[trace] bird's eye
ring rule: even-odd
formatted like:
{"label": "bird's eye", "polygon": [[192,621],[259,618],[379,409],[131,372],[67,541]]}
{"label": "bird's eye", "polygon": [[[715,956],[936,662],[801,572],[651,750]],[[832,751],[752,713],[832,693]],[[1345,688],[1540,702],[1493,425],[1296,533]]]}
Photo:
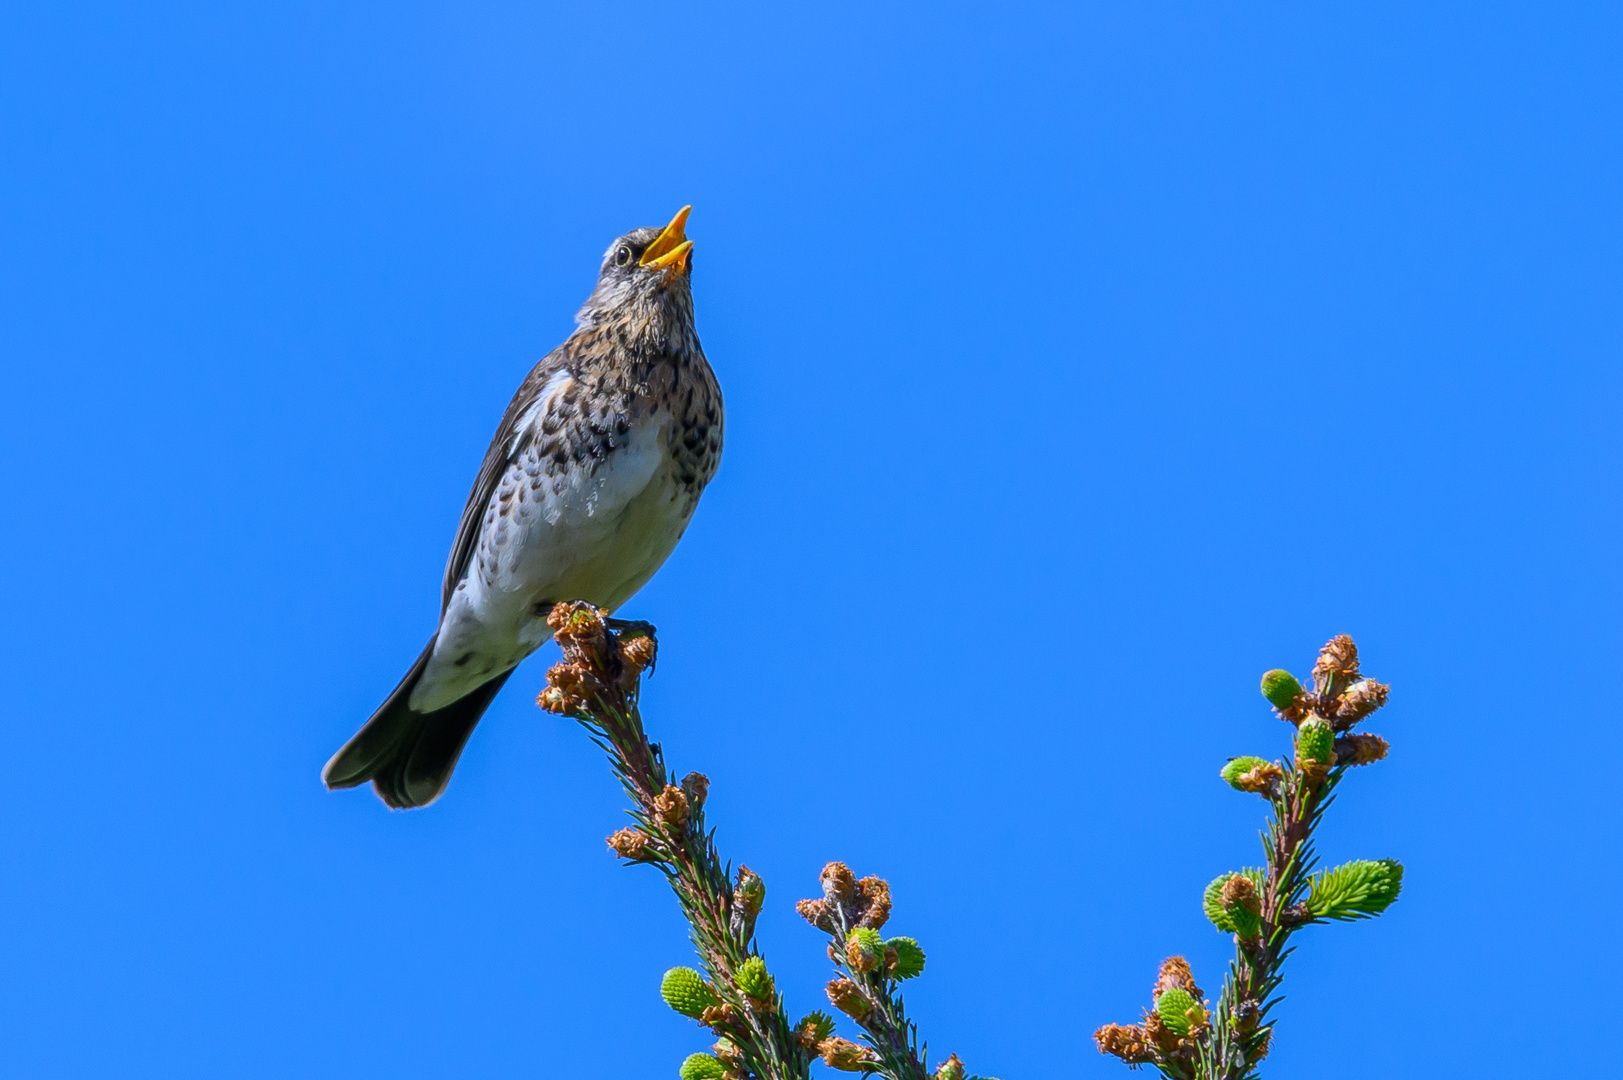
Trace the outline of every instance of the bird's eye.
{"label": "bird's eye", "polygon": [[623,267],[629,264],[632,259],[632,253],[629,247],[622,245],[615,250],[614,263],[617,267]]}

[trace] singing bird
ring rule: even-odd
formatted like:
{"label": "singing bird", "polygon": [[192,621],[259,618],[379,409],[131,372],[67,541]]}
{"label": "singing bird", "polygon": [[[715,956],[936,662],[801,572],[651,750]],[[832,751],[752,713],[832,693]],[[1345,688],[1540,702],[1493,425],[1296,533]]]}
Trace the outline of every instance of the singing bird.
{"label": "singing bird", "polygon": [[722,394],[695,332],[690,281],[693,243],[684,236],[690,207],[683,207],[666,227],[638,229],[617,239],[605,253],[595,288],[576,316],[577,330],[533,368],[507,407],[468,497],[444,574],[439,627],[408,673],[358,733],[326,763],[322,776],[328,788],[354,787],[370,780],[383,801],[395,808],[426,806],[441,794],[475,725],[516,666],[550,638],[545,615],[559,601],[584,600],[613,612],[649,580],[677,545],[719,463],[724,427]]}

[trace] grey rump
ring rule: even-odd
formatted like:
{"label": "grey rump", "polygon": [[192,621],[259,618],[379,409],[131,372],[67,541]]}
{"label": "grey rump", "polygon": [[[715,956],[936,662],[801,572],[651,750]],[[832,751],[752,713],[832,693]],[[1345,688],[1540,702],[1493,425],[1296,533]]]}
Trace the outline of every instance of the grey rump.
{"label": "grey rump", "polygon": [[645,584],[675,548],[718,465],[723,439],[722,396],[694,329],[690,276],[692,243],[684,238],[686,207],[665,227],[639,229],[615,241],[605,255],[596,287],[577,315],[577,330],[531,370],[505,411],[468,498],[444,575],[440,625],[409,672],[357,734],[327,764],[321,776],[330,789],[368,782],[391,808],[424,806],[442,794],[471,731],[516,665],[551,637],[544,616],[557,601],[585,600],[613,612]]}

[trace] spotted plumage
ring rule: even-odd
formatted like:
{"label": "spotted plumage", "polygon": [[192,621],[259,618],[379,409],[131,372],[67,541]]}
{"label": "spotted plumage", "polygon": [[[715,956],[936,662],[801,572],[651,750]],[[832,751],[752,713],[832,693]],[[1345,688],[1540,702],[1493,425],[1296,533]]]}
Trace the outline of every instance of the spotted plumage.
{"label": "spotted plumage", "polygon": [[676,546],[720,460],[724,423],[721,393],[694,331],[690,278],[692,244],[684,238],[686,208],[664,229],[639,229],[615,241],[605,254],[596,288],[577,316],[577,331],[532,369],[507,408],[470,493],[444,575],[440,626],[410,672],[356,736],[328,762],[322,776],[329,787],[355,786],[370,779],[385,802],[396,807],[422,806],[439,796],[473,727],[514,667],[549,638],[545,614],[555,602],[581,599],[614,611],[644,585]]}

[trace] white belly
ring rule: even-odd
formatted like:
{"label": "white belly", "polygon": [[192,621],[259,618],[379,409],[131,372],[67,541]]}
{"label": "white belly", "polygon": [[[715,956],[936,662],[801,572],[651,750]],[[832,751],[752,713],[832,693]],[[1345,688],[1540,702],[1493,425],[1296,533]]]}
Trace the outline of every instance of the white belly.
{"label": "white belly", "polygon": [[550,637],[544,616],[552,603],[583,599],[612,611],[632,596],[669,556],[689,522],[697,499],[676,480],[666,448],[666,422],[652,419],[593,468],[575,467],[547,477],[543,463],[524,455],[510,467],[488,509],[475,555],[443,616],[432,660],[410,698],[410,708],[424,713],[444,706],[519,663]]}

